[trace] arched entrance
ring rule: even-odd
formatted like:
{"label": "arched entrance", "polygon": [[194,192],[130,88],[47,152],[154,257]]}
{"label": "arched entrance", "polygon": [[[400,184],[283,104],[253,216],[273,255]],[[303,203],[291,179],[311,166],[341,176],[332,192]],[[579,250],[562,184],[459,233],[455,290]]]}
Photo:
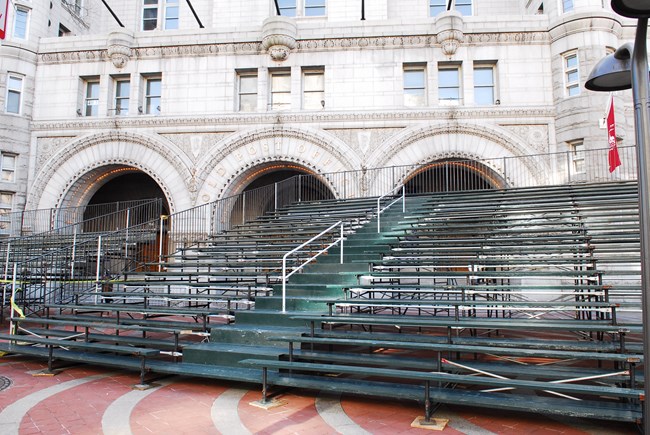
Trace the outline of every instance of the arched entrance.
{"label": "arched entrance", "polygon": [[237,197],[232,208],[230,219],[232,223],[243,223],[275,209],[296,202],[313,201],[331,199],[335,197],[330,189],[315,172],[303,166],[285,162],[276,162],[256,167],[246,172],[237,183],[243,195]]}
{"label": "arched entrance", "polygon": [[482,163],[470,160],[452,159],[444,159],[424,165],[407,177],[404,183],[407,194],[416,194],[475,190],[498,189],[506,187],[504,180],[494,171]]}

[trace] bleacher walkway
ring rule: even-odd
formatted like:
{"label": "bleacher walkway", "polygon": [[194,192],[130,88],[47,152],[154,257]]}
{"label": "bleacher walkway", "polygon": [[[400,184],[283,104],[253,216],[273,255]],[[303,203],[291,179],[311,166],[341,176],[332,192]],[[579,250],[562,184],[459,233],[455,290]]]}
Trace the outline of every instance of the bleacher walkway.
{"label": "bleacher walkway", "polygon": [[[38,337],[22,334],[16,343],[0,342],[0,349],[48,358],[50,371],[58,360],[80,361],[139,370],[143,385],[149,372],[188,375],[262,383],[264,404],[275,386],[304,388],[382,398],[383,402],[410,399],[424,404],[425,420],[434,417],[438,405],[443,404],[640,423],[643,389],[640,311],[638,204],[635,184],[622,183],[454,193],[408,197],[405,214],[396,205],[381,216],[382,230],[377,233],[376,198],[302,203],[280,210],[175,253],[166,262],[116,280],[110,292],[79,294],[71,304],[50,304],[44,317],[12,320]],[[337,221],[345,221],[344,262],[339,265],[339,245],[291,278],[287,286],[286,312],[282,312],[280,273],[283,255]],[[324,237],[298,254],[288,267],[297,267],[336,235]]]}

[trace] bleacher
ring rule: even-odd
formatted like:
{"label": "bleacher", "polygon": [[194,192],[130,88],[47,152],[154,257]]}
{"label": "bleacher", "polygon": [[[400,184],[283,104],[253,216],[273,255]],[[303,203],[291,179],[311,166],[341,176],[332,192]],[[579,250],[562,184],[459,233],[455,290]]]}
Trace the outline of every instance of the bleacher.
{"label": "bleacher", "polygon": [[[0,349],[40,355],[52,360],[71,359],[139,369],[144,384],[146,372],[174,373],[263,383],[264,401],[270,386],[309,388],[424,402],[427,419],[437,404],[445,403],[640,423],[643,392],[639,262],[639,223],[636,184],[620,183],[603,185],[564,186],[408,196],[405,213],[393,206],[382,215],[380,232],[377,228],[376,198],[304,202],[277,210],[206,240],[182,246],[168,258],[110,281],[110,287],[79,294],[68,304],[49,304],[44,316],[11,319],[27,334],[0,344]],[[338,221],[343,221],[345,240],[291,277],[282,292],[282,260],[289,251]],[[287,264],[292,271],[338,237],[334,230],[299,251]]]}

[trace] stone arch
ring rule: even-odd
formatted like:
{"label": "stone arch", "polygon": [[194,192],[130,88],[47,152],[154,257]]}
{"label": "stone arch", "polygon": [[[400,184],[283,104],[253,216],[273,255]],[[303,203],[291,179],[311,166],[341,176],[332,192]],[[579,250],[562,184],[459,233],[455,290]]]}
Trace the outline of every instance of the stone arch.
{"label": "stone arch", "polygon": [[166,197],[171,213],[191,207],[191,192],[193,188],[194,177],[185,164],[183,155],[172,143],[163,143],[161,139],[124,131],[111,131],[87,136],[71,142],[58,151],[36,175],[28,196],[27,204],[29,208],[52,208],[64,206],[83,206],[97,189],[93,185],[93,180],[118,168],[133,168],[149,175],[160,187]]}
{"label": "stone arch", "polygon": [[[432,162],[445,159],[465,159],[480,162],[486,167],[502,177],[506,185],[514,187],[548,184],[548,175],[551,171],[550,166],[544,155],[534,155],[540,152],[526,144],[524,140],[508,131],[498,127],[454,122],[444,124],[440,123],[408,129],[389,139],[367,160],[370,167],[382,167],[395,166],[399,168],[397,179],[402,181],[420,166]],[[382,190],[388,190],[395,186],[385,186]]]}
{"label": "stone arch", "polygon": [[244,131],[229,137],[197,166],[197,174],[201,174],[202,182],[198,197],[199,202],[205,203],[238,193],[243,189],[242,183],[238,181],[255,167],[276,162],[292,163],[305,168],[321,177],[336,195],[359,184],[351,180],[343,182],[328,178],[327,174],[358,169],[361,165],[358,155],[346,143],[324,131],[284,126],[276,126]]}

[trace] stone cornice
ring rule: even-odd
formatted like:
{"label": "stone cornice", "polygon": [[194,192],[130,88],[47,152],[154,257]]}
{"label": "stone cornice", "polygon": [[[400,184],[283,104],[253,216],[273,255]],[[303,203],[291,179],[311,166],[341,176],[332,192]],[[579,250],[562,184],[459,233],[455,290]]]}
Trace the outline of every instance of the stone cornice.
{"label": "stone cornice", "polygon": [[396,123],[451,119],[505,119],[514,123],[513,119],[520,119],[525,123],[529,123],[531,118],[553,118],[557,115],[555,109],[551,107],[509,108],[500,107],[470,108],[456,107],[452,109],[445,108],[421,110],[387,111],[376,112],[372,111],[300,113],[278,113],[274,112],[255,114],[243,114],[239,113],[208,116],[159,117],[144,116],[128,118],[77,118],[64,120],[36,121],[32,123],[32,131],[91,130],[130,128],[164,128],[202,127],[209,126],[212,130],[216,126],[232,129],[232,126],[245,125],[270,125],[293,123],[324,123],[357,122],[361,123],[382,122]]}
{"label": "stone cornice", "polygon": [[[436,39],[436,35],[432,34],[337,38],[313,39],[297,39],[296,44],[296,50],[300,52],[309,52],[335,50],[413,48],[441,46]],[[201,56],[223,54],[261,54],[265,51],[261,41],[247,41],[243,42],[204,44],[167,45],[132,47],[132,59],[144,59],[149,58]],[[466,44],[546,44],[550,42],[550,38],[547,32],[541,31],[531,32],[499,32],[465,33]],[[43,52],[38,54],[38,61],[45,64],[107,61],[109,57],[107,48],[96,48],[84,50]]]}

